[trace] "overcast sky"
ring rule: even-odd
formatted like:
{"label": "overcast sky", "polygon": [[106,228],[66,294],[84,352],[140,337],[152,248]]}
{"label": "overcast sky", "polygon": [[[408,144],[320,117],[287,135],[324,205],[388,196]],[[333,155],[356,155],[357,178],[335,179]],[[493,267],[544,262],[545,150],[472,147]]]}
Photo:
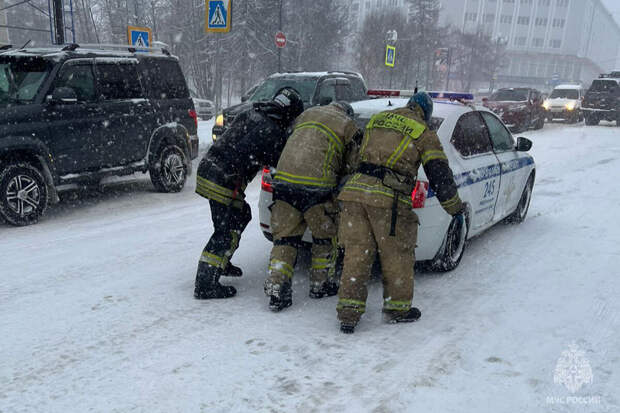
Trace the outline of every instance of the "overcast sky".
{"label": "overcast sky", "polygon": [[[606,6],[608,10],[612,13],[615,18],[615,19],[620,25],[620,0],[602,0],[602,1]],[[619,54],[616,62],[616,66],[615,68],[620,70],[620,54]]]}

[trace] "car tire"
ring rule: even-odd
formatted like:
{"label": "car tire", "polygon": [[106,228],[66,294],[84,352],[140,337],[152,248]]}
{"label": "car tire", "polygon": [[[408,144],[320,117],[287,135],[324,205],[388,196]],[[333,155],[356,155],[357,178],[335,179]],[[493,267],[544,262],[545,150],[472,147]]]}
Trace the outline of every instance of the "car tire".
{"label": "car tire", "polygon": [[167,193],[174,192],[178,192],[182,190],[185,184],[187,177],[187,169],[185,160],[186,156],[181,148],[172,144],[162,144],[157,152],[155,157],[149,168],[150,175],[152,183],[158,191]]}
{"label": "car tire", "polygon": [[430,262],[430,269],[434,271],[447,272],[456,268],[459,264],[464,253],[469,226],[468,216],[465,216],[464,225],[460,226],[455,218],[453,218],[447,230],[442,244],[436,257]]}
{"label": "car tire", "polygon": [[523,191],[516,209],[512,214],[505,218],[504,223],[509,224],[518,224],[524,221],[527,215],[532,195],[534,180],[534,176],[530,175]]}
{"label": "car tire", "polygon": [[598,116],[589,114],[591,115],[585,115],[585,124],[588,126],[594,126],[598,125],[600,121],[598,117]]}
{"label": "car tire", "polygon": [[0,172],[0,216],[8,223],[15,226],[24,226],[37,223],[40,218],[46,211],[48,204],[48,189],[44,178],[41,172],[34,166],[27,162],[19,162],[19,163],[8,165]]}

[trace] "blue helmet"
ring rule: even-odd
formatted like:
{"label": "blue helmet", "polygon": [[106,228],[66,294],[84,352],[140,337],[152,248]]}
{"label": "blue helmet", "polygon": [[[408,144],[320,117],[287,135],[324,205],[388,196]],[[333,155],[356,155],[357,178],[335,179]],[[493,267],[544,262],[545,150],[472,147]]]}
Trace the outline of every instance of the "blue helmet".
{"label": "blue helmet", "polygon": [[424,114],[424,119],[427,123],[431,120],[433,111],[433,102],[430,96],[425,92],[418,92],[412,96],[409,100],[407,104],[408,107],[413,108],[416,103],[422,110]]}

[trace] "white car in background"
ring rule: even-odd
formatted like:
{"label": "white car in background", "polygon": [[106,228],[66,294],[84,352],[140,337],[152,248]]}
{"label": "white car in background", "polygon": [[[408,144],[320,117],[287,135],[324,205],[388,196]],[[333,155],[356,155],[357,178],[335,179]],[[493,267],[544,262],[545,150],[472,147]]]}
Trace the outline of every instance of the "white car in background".
{"label": "white car in background", "polygon": [[213,102],[209,100],[205,99],[197,98],[193,97],[194,106],[198,117],[203,120],[208,120],[215,116],[215,106]]}
{"label": "white car in background", "polygon": [[[511,133],[497,116],[485,107],[464,103],[462,99],[474,100],[472,95],[449,93],[431,93],[435,103],[431,128],[437,131],[455,177],[459,194],[466,206],[466,225],[459,231],[451,218],[441,207],[437,198],[429,186],[422,167],[419,171],[417,184],[412,194],[412,205],[420,220],[415,260],[427,262],[433,270],[448,271],[457,267],[463,254],[466,240],[479,234],[500,221],[518,223],[524,220],[528,211],[535,177],[535,161],[527,152],[533,143],[525,138],[518,138],[516,143]],[[374,114],[406,105],[408,91],[370,91],[367,93],[394,97],[371,99],[352,103],[359,126],[363,127]],[[263,171],[259,208],[261,229],[267,238],[271,239],[269,207],[272,203],[272,193],[270,169],[266,167]],[[312,242],[310,233],[306,232],[303,241]]]}
{"label": "white car in background", "polygon": [[579,85],[566,84],[568,85],[560,85],[555,87],[548,98],[542,103],[546,113],[546,118],[551,121],[555,119],[562,119],[571,122],[579,122],[583,120],[583,114],[581,109],[581,105],[584,95],[583,88]]}

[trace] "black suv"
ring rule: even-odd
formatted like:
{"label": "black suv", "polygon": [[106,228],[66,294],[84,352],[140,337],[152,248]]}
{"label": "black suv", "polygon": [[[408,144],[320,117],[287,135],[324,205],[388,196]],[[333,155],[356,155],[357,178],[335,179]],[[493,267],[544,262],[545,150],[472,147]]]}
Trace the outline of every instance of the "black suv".
{"label": "black suv", "polygon": [[212,137],[214,141],[225,131],[237,114],[248,108],[254,102],[271,99],[280,88],[288,86],[292,87],[300,93],[306,109],[312,106],[328,104],[332,101],[342,101],[351,102],[368,99],[366,86],[361,75],[353,72],[346,72],[335,71],[331,72],[291,72],[274,74],[268,77],[258,85],[251,89],[251,92],[242,97],[242,104],[231,106],[223,110],[223,114],[217,115]]}
{"label": "black suv", "polygon": [[616,125],[620,127],[620,72],[612,72],[610,75],[602,74],[599,78],[594,80],[585,95],[582,105],[582,111],[584,114],[586,125],[598,125],[601,120],[616,121]]}
{"label": "black suv", "polygon": [[191,171],[191,160],[197,157],[198,145],[196,113],[177,59],[165,51],[138,52],[125,46],[124,51],[88,49],[70,44],[62,48],[0,50],[0,216],[12,225],[28,225],[36,222],[45,211],[49,201],[58,202],[58,191],[63,185],[79,183],[93,184],[106,176],[148,171],[155,187],[162,192],[179,192]]}

